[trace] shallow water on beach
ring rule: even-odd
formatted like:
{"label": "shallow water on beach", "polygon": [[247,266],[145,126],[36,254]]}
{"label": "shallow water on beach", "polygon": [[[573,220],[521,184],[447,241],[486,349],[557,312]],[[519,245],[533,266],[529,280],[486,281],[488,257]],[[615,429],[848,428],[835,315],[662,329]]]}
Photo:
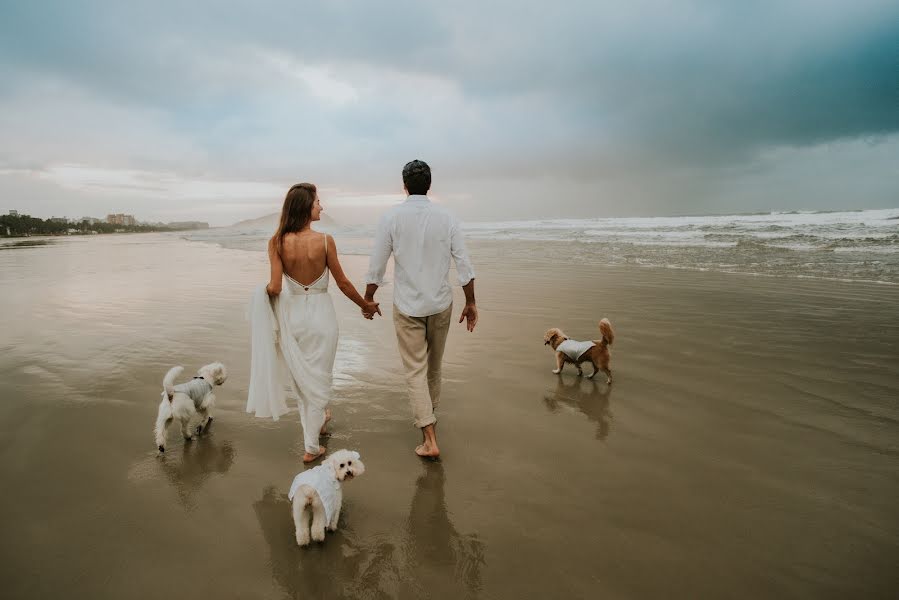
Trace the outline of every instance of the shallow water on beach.
{"label": "shallow water on beach", "polygon": [[[266,255],[185,241],[174,235],[148,234],[70,238],[0,252],[0,457],[2,542],[0,573],[5,597],[157,598],[202,595],[248,598],[417,598],[896,597],[899,544],[899,327],[895,286],[591,265],[553,260],[539,242],[471,240],[482,322],[473,336],[454,328],[448,344],[439,432],[444,457],[438,463],[419,460],[390,319],[390,286],[379,294],[386,317],[369,323],[332,287],[342,332],[335,370],[334,423],[327,447],[358,449],[367,467],[367,474],[347,484],[339,531],[309,549],[296,548],[286,493],[303,454],[296,412],[274,423],[245,415],[249,342],[244,310],[252,286],[267,279]],[[218,391],[217,418],[209,433],[188,444],[170,432],[168,453],[158,456],[151,434],[163,374],[178,363],[189,373],[212,359],[228,364],[230,378]],[[544,329],[557,325],[579,340],[594,336],[603,315],[617,327],[612,366],[616,384],[551,374],[552,354],[541,344]],[[345,268],[358,285],[367,259],[346,255]]]}
{"label": "shallow water on beach", "polygon": [[[899,285],[899,208],[873,210],[776,212],[763,214],[573,219],[549,219],[525,221],[471,222],[463,224],[467,237],[474,242],[514,242],[507,246],[527,251],[535,247],[541,248],[540,259],[557,263],[574,262],[585,265],[642,267],[828,280],[873,282],[891,285]],[[215,243],[227,248],[254,250],[263,249],[271,231],[267,229],[218,228],[183,234],[189,239]],[[335,235],[342,252],[367,255],[371,250],[373,226],[346,227],[332,223],[329,232]]]}

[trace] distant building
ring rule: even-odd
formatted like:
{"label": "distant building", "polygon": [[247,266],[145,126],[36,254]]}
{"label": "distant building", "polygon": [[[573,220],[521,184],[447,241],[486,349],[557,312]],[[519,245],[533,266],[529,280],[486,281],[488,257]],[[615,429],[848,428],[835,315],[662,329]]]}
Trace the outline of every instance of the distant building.
{"label": "distant building", "polygon": [[9,210],[9,216],[13,216],[15,217],[19,216],[18,212],[15,210]]}
{"label": "distant building", "polygon": [[65,217],[52,217],[48,220],[55,223],[66,224],[68,223],[68,219]]}
{"label": "distant building", "polygon": [[107,215],[107,223],[117,225],[132,226],[136,224],[136,220],[133,215],[129,215],[121,213]]}
{"label": "distant building", "polygon": [[85,222],[89,225],[94,225],[99,223],[104,222],[102,219],[86,216],[82,217],[79,223],[85,223]]}

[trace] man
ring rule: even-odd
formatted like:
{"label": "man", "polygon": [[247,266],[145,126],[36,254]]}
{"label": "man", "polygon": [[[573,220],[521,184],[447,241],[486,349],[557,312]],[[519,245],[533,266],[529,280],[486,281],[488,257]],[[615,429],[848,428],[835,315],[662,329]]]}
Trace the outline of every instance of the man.
{"label": "man", "polygon": [[392,253],[394,257],[394,321],[400,354],[404,364],[415,426],[422,430],[423,443],[414,450],[421,457],[437,457],[440,453],[437,441],[435,411],[440,399],[442,359],[452,313],[452,289],[447,282],[451,259],[455,261],[459,282],[465,294],[465,305],[458,323],[467,322],[467,330],[473,332],[478,319],[474,290],[474,273],[467,254],[459,222],[449,211],[432,203],[427,196],[431,183],[431,171],[427,164],[419,160],[413,160],[404,166],[402,174],[407,200],[387,212],[379,222],[366,281],[366,301],[373,302],[376,289],[382,285],[388,259]]}

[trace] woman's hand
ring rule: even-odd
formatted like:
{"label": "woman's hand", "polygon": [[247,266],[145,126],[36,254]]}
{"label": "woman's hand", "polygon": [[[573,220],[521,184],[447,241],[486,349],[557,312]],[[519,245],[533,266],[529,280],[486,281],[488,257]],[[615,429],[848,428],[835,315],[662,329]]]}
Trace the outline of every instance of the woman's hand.
{"label": "woman's hand", "polygon": [[279,289],[276,290],[272,288],[271,284],[267,284],[266,287],[266,292],[269,296],[270,297],[275,297],[279,295],[281,290]]}

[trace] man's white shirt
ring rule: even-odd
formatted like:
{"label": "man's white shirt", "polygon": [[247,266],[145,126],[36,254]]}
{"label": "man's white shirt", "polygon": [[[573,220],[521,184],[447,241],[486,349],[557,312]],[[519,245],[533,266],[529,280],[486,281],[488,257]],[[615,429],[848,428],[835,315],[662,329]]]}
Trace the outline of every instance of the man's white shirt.
{"label": "man's white shirt", "polygon": [[448,282],[451,259],[455,262],[459,284],[465,286],[475,277],[465,246],[460,223],[454,215],[444,208],[434,204],[425,195],[410,195],[406,201],[390,209],[379,221],[365,284],[385,285],[384,276],[389,257],[393,253],[395,266],[394,281],[394,304],[399,311],[409,316],[422,317],[440,313],[452,304],[452,289]]}

